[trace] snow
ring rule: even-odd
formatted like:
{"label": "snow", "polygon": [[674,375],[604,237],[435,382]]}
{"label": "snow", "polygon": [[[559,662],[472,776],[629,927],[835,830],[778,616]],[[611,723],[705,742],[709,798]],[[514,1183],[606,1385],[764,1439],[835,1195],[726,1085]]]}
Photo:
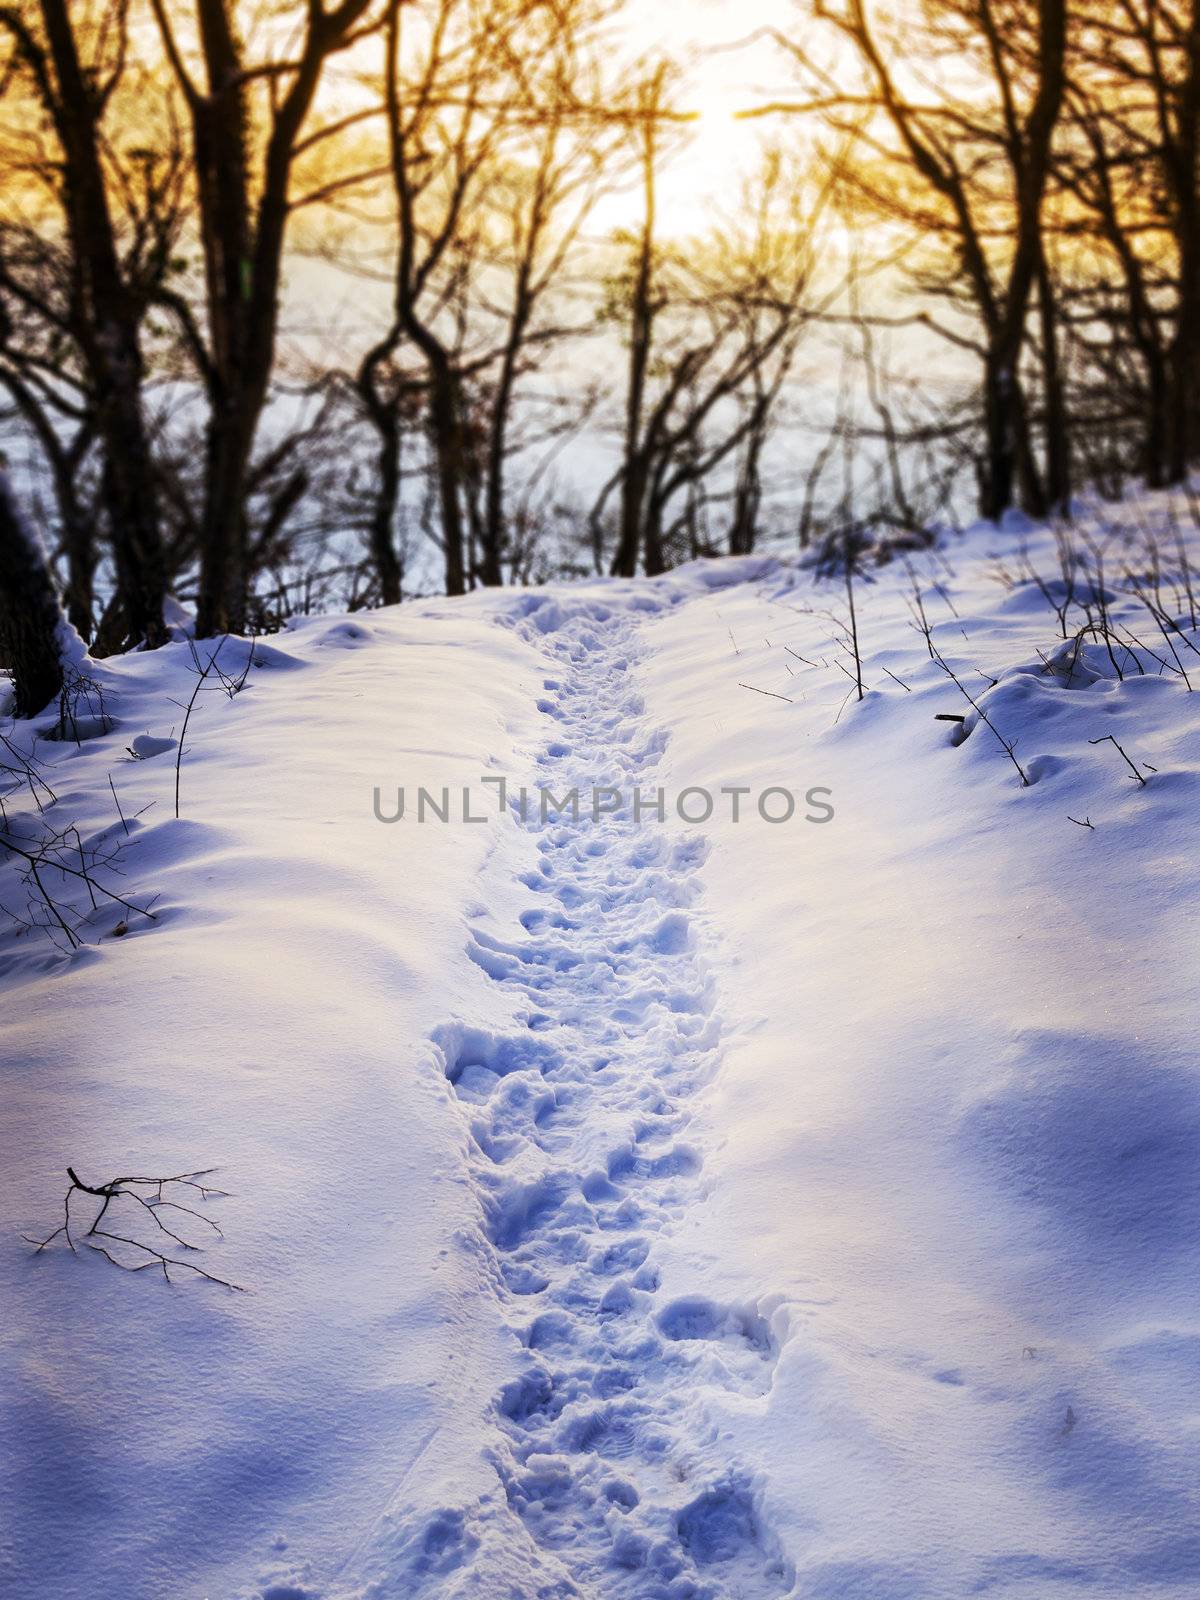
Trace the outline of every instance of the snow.
{"label": "snow", "polygon": [[[117,726],[76,746],[39,744],[59,814],[89,839],[119,831],[108,775],[132,824],[120,892],[157,913],[111,938],[118,908],[90,918],[87,948],[64,957],[40,935],[5,936],[5,1231],[0,1575],[23,1598],[160,1600],[666,1600],[936,1600],[1194,1596],[1200,1581],[1196,1475],[1200,1172],[1192,994],[1200,718],[1152,618],[1112,580],[1111,616],[1145,643],[1111,655],[1097,636],[1068,649],[1042,587],[1059,573],[1053,532],[1012,523],[882,566],[855,594],[868,694],[857,704],[839,640],[842,584],[788,558],[699,563],[655,581],[597,582],[305,621],[269,643],[230,642],[220,664],[244,692],[202,692],[183,747],[180,819],[173,817],[176,744],[194,677],[184,618],[166,650],[92,665]],[[212,1166],[228,1195],[203,1205],[222,1230],[194,1261],[248,1289],[118,1270],[92,1252],[27,1246],[59,1223],[68,1163],[86,1180]],[[928,609],[935,648],[988,720],[963,696],[912,625],[910,565]],[[416,788],[450,791],[452,821],[415,820]],[[579,810],[516,806],[539,785],[585,795]],[[689,789],[715,792],[712,817],[689,826],[675,803]],[[630,817],[631,790],[663,787],[665,820]],[[798,800],[790,821],[765,822],[757,799],[782,787]],[[1139,505],[1174,550],[1163,504]],[[725,788],[749,790],[735,823]]]}
{"label": "snow", "polygon": [[[673,1239],[665,1289],[707,1259],[717,1295],[782,1297],[791,1323],[765,1416],[731,1422],[734,1451],[767,1476],[767,1502],[784,1547],[797,1552],[798,1594],[915,1595],[1194,1592],[1200,1567],[1195,1539],[1194,1394],[1178,1387],[1180,1346],[1196,1351],[1197,1098],[1190,993],[1196,946],[1186,923],[1199,736],[1191,699],[1180,682],[1142,676],[1069,690],[1040,671],[1049,613],[984,582],[996,533],[979,530],[940,577],[960,617],[937,625],[943,651],[1004,675],[985,707],[1039,781],[1025,789],[983,726],[956,747],[932,716],[957,708],[953,686],[922,651],[899,597],[907,576],[894,567],[860,601],[860,629],[875,662],[905,679],[911,694],[888,681],[834,727],[846,680],[779,655],[785,645],[814,660],[829,654],[828,622],[784,609],[807,601],[786,583],[752,585],[688,608],[654,642],[656,683],[682,781],[717,767],[751,784],[796,773],[830,785],[838,802],[835,827],[775,833],[748,895],[746,840],[716,837],[705,891],[720,932],[725,1055],[698,1144],[721,1141],[721,1181]],[[1141,790],[1111,748],[1086,743],[1110,731],[1159,772]],[[738,700],[734,676],[798,697],[795,706]]]}
{"label": "snow", "polygon": [[[341,625],[320,618],[265,646],[241,696],[203,695],[188,732],[178,821],[174,820],[174,754],[124,761],[130,734],[177,735],[193,679],[185,646],[96,666],[119,724],[110,736],[63,749],[51,773],[59,805],[85,833],[118,825],[106,778],[110,771],[127,817],[152,801],[124,855],[122,888],[156,901],[157,918],[62,961],[42,942],[10,941],[4,1087],[9,1225],[2,1242],[4,1321],[4,1580],[14,1594],[154,1597],[256,1593],[258,1569],[329,1569],[367,1530],[424,1444],[427,1463],[449,1458],[465,1486],[482,1477],[453,1436],[474,1429],[503,1356],[499,1318],[469,1314],[479,1295],[478,1257],[454,1244],[474,1226],[475,1204],[462,1172],[465,1142],[424,1041],[448,1011],[488,1020],[489,986],[464,953],[460,920],[488,842],[480,830],[400,832],[373,821],[371,787],[417,760],[428,782],[463,782],[496,760],[516,764],[508,725],[527,721],[537,662],[514,635],[477,621],[417,619],[401,613]],[[206,1208],[226,1235],[196,1259],[253,1291],[242,1295],[185,1280],[176,1288],[55,1247],[32,1259],[19,1234],[46,1233],[59,1222],[68,1162],[89,1182],[127,1172],[178,1172],[209,1165],[233,1195]]]}

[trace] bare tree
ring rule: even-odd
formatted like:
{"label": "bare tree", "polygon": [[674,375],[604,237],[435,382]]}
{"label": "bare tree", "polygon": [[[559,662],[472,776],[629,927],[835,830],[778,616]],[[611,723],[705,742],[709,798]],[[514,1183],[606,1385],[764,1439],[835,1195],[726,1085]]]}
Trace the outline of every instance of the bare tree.
{"label": "bare tree", "polygon": [[447,594],[463,594],[467,585],[463,498],[466,464],[463,431],[461,377],[455,358],[453,334],[438,319],[456,287],[453,268],[471,248],[465,212],[478,179],[497,146],[506,112],[488,110],[488,95],[497,95],[499,39],[506,23],[503,0],[481,9],[463,0],[438,0],[426,21],[406,78],[404,3],[390,0],[385,25],[385,99],[390,169],[398,234],[392,326],[369,358],[374,371],[393,358],[402,341],[410,341],[422,361],[429,437],[434,459]]}
{"label": "bare tree", "polygon": [[[154,646],[165,640],[162,615],[165,574],[151,446],[142,405],[144,370],[141,338],[145,303],[135,272],[122,252],[113,189],[123,177],[106,155],[111,147],[104,127],[110,106],[125,74],[128,56],[128,7],[124,0],[111,0],[90,27],[74,21],[65,0],[40,0],[40,28],[13,7],[0,7],[0,24],[12,43],[14,65],[53,133],[53,155],[43,159],[43,171],[62,175],[47,184],[61,208],[66,244],[64,294],[47,298],[6,260],[0,264],[0,289],[76,346],[86,376],[92,425],[105,446],[102,489],[128,636]],[[56,456],[46,428],[54,426],[28,373],[8,361],[5,382],[49,449],[60,490],[73,483],[70,455]],[[87,587],[82,518],[68,493],[65,508],[76,553],[75,590]]]}
{"label": "bare tree", "polygon": [[660,308],[654,285],[655,272],[658,170],[668,68],[663,63],[639,89],[634,127],[639,146],[643,199],[643,219],[636,246],[628,298],[628,337],[629,349],[623,458],[620,474],[620,510],[618,540],[612,563],[613,575],[631,577],[636,571],[641,543],[643,508],[648,485],[649,461],[643,426],[647,379],[656,318]]}
{"label": "bare tree", "polygon": [[[979,334],[946,332],[980,359],[985,450],[981,476],[981,513],[995,518],[1015,501],[1019,478],[1031,510],[1066,498],[1065,455],[1053,450],[1046,476],[1037,470],[1029,444],[1029,421],[1020,375],[1030,304],[1044,264],[1042,209],[1065,82],[1066,0],[939,0],[885,28],[869,15],[864,0],[816,1],[813,12],[851,46],[862,71],[860,84],[849,88],[818,63],[806,42],[783,40],[814,86],[808,109],[821,109],[841,134],[854,137],[862,155],[848,179],[868,210],[901,222],[918,242],[925,235],[944,245],[942,264],[923,258],[918,288],[969,308]],[[936,74],[936,63],[950,55],[961,64],[955,76]]]}
{"label": "bare tree", "polygon": [[[202,78],[188,64],[164,0],[151,0],[164,49],[189,113],[204,261],[204,287],[208,340],[183,296],[162,296],[191,348],[209,400],[197,630],[203,636],[240,629],[245,622],[247,583],[245,500],[253,450],[274,367],[284,249],[289,219],[298,205],[313,197],[293,193],[295,165],[346,126],[343,118],[305,135],[304,130],[328,58],[349,48],[370,25],[371,0],[343,0],[329,10],[318,0],[307,4],[297,40],[286,38],[283,55],[250,63],[228,0],[195,0],[194,11]],[[354,170],[334,181],[359,181]]]}
{"label": "bare tree", "polygon": [[397,359],[396,342],[390,331],[366,352],[355,375],[352,386],[378,438],[374,459],[374,479],[364,495],[367,501],[366,526],[367,543],[379,588],[380,604],[399,604],[402,598],[403,564],[397,544],[397,520],[401,504],[403,444],[416,431],[420,414],[425,405],[423,380],[408,371]]}
{"label": "bare tree", "polygon": [[[509,159],[491,174],[488,189],[492,224],[489,240],[500,230],[491,258],[499,268],[494,299],[490,283],[482,286],[501,326],[494,381],[489,385],[482,482],[478,575],[485,586],[503,583],[505,563],[518,558],[520,541],[513,538],[507,480],[509,460],[518,450],[515,403],[523,381],[555,345],[579,332],[564,309],[563,277],[577,241],[600,193],[621,177],[624,145],[620,123],[605,111],[595,31],[609,9],[586,0],[569,0],[556,12],[556,25],[545,40],[543,59],[531,84],[532,96]],[[549,425],[551,439],[574,429],[587,402],[585,396],[570,418]]]}
{"label": "bare tree", "polygon": [[617,543],[612,562],[613,575],[632,576],[640,559],[651,576],[682,558],[711,551],[699,523],[713,476],[741,461],[735,472],[731,539],[740,550],[753,544],[761,491],[761,464],[774,407],[791,368],[807,319],[814,233],[829,190],[826,184],[806,206],[800,185],[775,152],[767,152],[737,212],[710,237],[668,247],[654,240],[657,130],[663,118],[660,79],[644,90],[637,127],[643,155],[644,218],[628,271],[613,283],[609,315],[623,325],[629,350],[623,448],[620,463],[596,501],[591,518],[597,543],[607,502],[616,490],[620,493]]}
{"label": "bare tree", "polygon": [[1061,226],[1075,258],[1084,260],[1067,285],[1067,316],[1084,364],[1089,406],[1103,426],[1131,427],[1138,441],[1134,465],[1153,484],[1181,481],[1200,447],[1200,4],[1163,5],[1154,0],[1122,0],[1114,8],[1082,0],[1072,13],[1070,82],[1067,99],[1067,138],[1056,163],[1057,177],[1066,197]]}

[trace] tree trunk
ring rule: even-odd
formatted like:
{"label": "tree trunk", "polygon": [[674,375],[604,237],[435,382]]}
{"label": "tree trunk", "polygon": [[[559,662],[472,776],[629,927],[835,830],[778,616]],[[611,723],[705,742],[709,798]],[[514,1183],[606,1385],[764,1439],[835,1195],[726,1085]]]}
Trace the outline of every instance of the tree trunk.
{"label": "tree trunk", "polygon": [[117,579],[131,638],[155,648],[167,639],[162,617],[165,576],[152,457],[141,404],[143,369],[139,343],[139,311],[125,280],[108,201],[95,99],[81,66],[66,0],[42,0],[42,12],[60,91],[55,117],[64,157],[65,200],[74,255],[78,261],[91,319],[80,339],[98,400],[97,425],[105,447],[107,504]]}
{"label": "tree trunk", "polygon": [[483,517],[480,532],[479,579],[484,586],[500,586],[503,582],[503,557],[506,540],[504,493],[504,457],[507,426],[501,415],[501,407],[507,407],[511,394],[505,394],[503,380],[495,401],[496,415],[490,437]]}
{"label": "tree trunk", "polygon": [[[1019,372],[1029,299],[1044,257],[1041,216],[1053,140],[1065,87],[1066,0],[1038,0],[1037,89],[1023,130],[1010,112],[1009,121],[1016,208],[1015,245],[1000,310],[989,292],[979,304],[993,303],[984,381],[987,452],[984,515],[996,520],[1013,504],[1017,474],[1021,474],[1027,500],[1042,513],[1045,498],[1028,441]],[[999,83],[1008,91],[994,18],[985,8],[983,16]]]}
{"label": "tree trunk", "polygon": [[386,605],[400,604],[402,597],[402,568],[395,542],[395,522],[399,499],[400,477],[400,439],[398,422],[391,412],[377,419],[381,432],[381,441],[377,459],[377,484],[370,529],[370,548],[380,587],[381,604]]}
{"label": "tree trunk", "polygon": [[[165,564],[160,534],[152,462],[141,411],[140,379],[120,382],[100,408],[100,425],[106,448],[104,486],[117,583],[127,624],[129,642],[155,648],[167,641],[162,609],[166,585]],[[133,351],[128,360],[141,360]]]}
{"label": "tree trunk", "polygon": [[1018,407],[1015,379],[1005,353],[990,351],[985,365],[984,388],[985,459],[981,481],[980,515],[996,522],[1013,503],[1017,469]]}
{"label": "tree trunk", "polygon": [[644,539],[644,568],[647,576],[654,577],[662,574],[666,569],[662,540],[662,528],[664,508],[658,496],[651,494],[645,510],[643,533]]}
{"label": "tree trunk", "polygon": [[1020,491],[1019,499],[1021,507],[1031,517],[1042,519],[1048,515],[1050,506],[1043,478],[1037,462],[1023,386],[1018,381],[1016,388],[1017,475]]}
{"label": "tree trunk", "polygon": [[274,367],[284,244],[290,214],[289,185],[304,126],[327,58],[346,46],[370,0],[346,0],[330,10],[314,0],[292,54],[291,70],[281,75],[267,116],[258,120],[251,90],[257,71],[246,63],[234,0],[195,0],[195,30],[208,82],[204,93],[195,85],[175,39],[166,0],[151,1],[170,64],[190,112],[205,275],[210,348],[204,359],[210,410],[197,632],[201,636],[244,629],[250,575],[245,501],[249,466]]}
{"label": "tree trunk", "polygon": [[662,77],[658,77],[646,95],[643,106],[642,180],[644,199],[644,217],[637,258],[630,318],[630,362],[626,404],[625,455],[621,492],[619,538],[611,570],[613,576],[634,577],[637,567],[648,474],[641,438],[642,419],[654,321],[653,286],[653,259],[656,216],[657,109]]}
{"label": "tree trunk", "polygon": [[645,475],[636,460],[628,463],[622,482],[621,505],[618,541],[611,568],[611,575],[629,578],[635,576],[639,554]]}
{"label": "tree trunk", "polygon": [[500,586],[503,582],[503,558],[505,543],[505,471],[508,429],[516,380],[517,360],[524,341],[530,313],[527,273],[523,270],[517,286],[516,306],[511,320],[493,403],[493,418],[489,436],[484,512],[481,540],[480,580],[486,586]]}
{"label": "tree trunk", "polygon": [[459,436],[460,424],[455,378],[444,352],[435,353],[425,350],[431,376],[429,422],[434,450],[444,551],[446,593],[455,597],[465,593],[464,533],[461,497],[463,462]]}
{"label": "tree trunk", "polygon": [[1142,439],[1142,468],[1149,488],[1162,488],[1168,480],[1168,462],[1170,434],[1168,419],[1169,405],[1169,385],[1166,370],[1159,351],[1156,346],[1146,359],[1147,379],[1147,412]]}
{"label": "tree trunk", "polygon": [[1045,441],[1045,491],[1050,507],[1065,510],[1069,504],[1071,493],[1070,425],[1059,351],[1057,305],[1048,265],[1043,252],[1039,252],[1038,285]]}
{"label": "tree trunk", "polygon": [[733,515],[729,535],[729,553],[734,556],[751,554],[756,540],[758,518],[762,495],[760,463],[766,428],[766,413],[757,416],[747,441],[746,450],[736,485]]}
{"label": "tree trunk", "polygon": [[62,601],[70,621],[85,642],[91,640],[95,623],[94,612],[95,601],[94,578],[97,561],[94,518],[79,503],[72,490],[65,492],[60,490],[58,500],[62,531],[63,549],[67,566],[67,580]]}
{"label": "tree trunk", "polygon": [[0,473],[0,663],[13,674],[16,716],[34,716],[59,694],[63,684],[63,669],[60,652],[60,626],[63,619],[40,544],[18,506],[5,474]]}
{"label": "tree trunk", "polygon": [[196,627],[198,638],[243,630],[245,624],[246,582],[244,497],[245,483],[257,412],[249,424],[232,408],[215,408],[209,426],[204,510],[202,528],[202,555]]}
{"label": "tree trunk", "polygon": [[1019,349],[998,339],[989,349],[984,368],[984,409],[985,457],[980,474],[979,515],[995,522],[1017,503],[1019,490],[1022,507],[1033,516],[1044,516],[1047,509],[1045,492],[1033,453],[1027,425],[1024,396],[1016,368]]}

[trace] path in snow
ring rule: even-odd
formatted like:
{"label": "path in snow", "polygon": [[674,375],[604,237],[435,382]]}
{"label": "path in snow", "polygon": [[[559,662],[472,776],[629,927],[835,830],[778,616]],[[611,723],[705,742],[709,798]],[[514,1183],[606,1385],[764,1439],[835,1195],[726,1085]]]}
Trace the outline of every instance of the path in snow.
{"label": "path in snow", "polygon": [[[777,1354],[768,1325],[752,1311],[718,1304],[700,1293],[665,1303],[655,1263],[656,1244],[700,1194],[700,1155],[688,1141],[689,1101],[714,1068],[719,1032],[691,910],[706,844],[699,834],[676,838],[654,819],[550,817],[543,826],[532,803],[528,825],[538,833],[539,865],[521,880],[530,893],[520,941],[506,944],[476,927],[471,955],[496,982],[516,992],[523,1032],[500,1039],[449,1027],[440,1036],[447,1072],[471,1129],[478,1191],[504,1288],[507,1316],[527,1352],[526,1372],[496,1397],[496,1462],[508,1507],[538,1546],[539,1594],[623,1600],[773,1600],[791,1588],[791,1577],[761,1516],[754,1486],[730,1459],[705,1412],[704,1393],[715,1386],[753,1397],[768,1390]],[[569,608],[531,596],[523,623],[558,663],[539,704],[551,727],[535,779],[558,795],[574,786],[652,787],[666,737],[649,729],[630,675],[639,648],[635,618],[597,603]],[[447,1560],[445,1525],[427,1531],[432,1570],[469,1562],[470,1534],[457,1529],[458,1557]]]}

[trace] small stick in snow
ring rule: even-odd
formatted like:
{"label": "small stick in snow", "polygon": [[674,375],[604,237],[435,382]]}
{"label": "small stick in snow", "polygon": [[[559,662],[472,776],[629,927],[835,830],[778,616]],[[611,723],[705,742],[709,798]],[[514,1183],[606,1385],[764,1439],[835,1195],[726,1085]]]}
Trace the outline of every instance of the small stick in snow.
{"label": "small stick in snow", "polygon": [[932,626],[928,619],[917,574],[911,562],[905,557],[905,564],[913,589],[913,597],[907,601],[913,617],[913,626],[925,640],[930,659],[934,659],[934,648],[932,640]]}
{"label": "small stick in snow", "polygon": [[862,673],[862,664],[853,583],[855,563],[861,551],[861,546],[856,546],[852,541],[851,530],[847,529],[844,540],[844,578],[849,611],[850,627],[849,631],[855,670],[857,697],[860,703],[863,699],[865,694]]}
{"label": "small stick in snow", "polygon": [[1164,612],[1138,584],[1132,573],[1127,570],[1126,577],[1136,598],[1148,611],[1158,627],[1174,661],[1176,671],[1183,681],[1187,690],[1192,691],[1193,687],[1172,639],[1172,630],[1179,640],[1196,654],[1200,654],[1196,647],[1178,628],[1178,624]]}
{"label": "small stick in snow", "polygon": [[834,667],[841,671],[855,686],[857,691],[860,686],[858,678],[843,663],[835,658],[833,663]]}
{"label": "small stick in snow", "polygon": [[97,910],[98,906],[91,877],[88,871],[88,864],[82,838],[77,827],[72,827],[69,831],[74,837],[83,880],[86,885],[93,912]]}
{"label": "small stick in snow", "polygon": [[746,683],[739,682],[738,686],[769,697],[784,701],[786,703],[794,703],[789,697],[776,693],[772,691],[768,691]]}
{"label": "small stick in snow", "polygon": [[784,648],[786,652],[810,667],[817,667],[819,663],[811,661],[790,647],[785,645]]}
{"label": "small stick in snow", "polygon": [[[186,1269],[209,1281],[238,1292],[246,1292],[242,1286],[222,1278],[189,1261],[166,1255],[162,1250],[126,1235],[106,1230],[100,1226],[114,1201],[128,1199],[147,1212],[161,1233],[186,1250],[197,1251],[201,1249],[163,1222],[158,1210],[178,1211],[203,1223],[222,1238],[220,1226],[193,1208],[166,1197],[167,1187],[177,1185],[196,1191],[202,1200],[227,1193],[201,1182],[214,1169],[206,1169],[171,1176],[155,1177],[131,1176],[115,1178],[95,1186],[84,1183],[70,1165],[66,1170],[70,1183],[64,1198],[64,1222],[41,1241],[25,1236],[37,1255],[61,1234],[74,1255],[79,1253],[72,1235],[71,1197],[77,1192],[98,1198],[103,1202],[82,1239],[121,1270],[138,1271],[159,1265],[167,1282],[172,1282],[170,1267]],[[122,1243],[144,1254],[148,1258],[131,1265],[116,1258],[102,1244],[90,1242],[101,1239]]]}
{"label": "small stick in snow", "polygon": [[201,669],[199,665],[199,657],[193,642],[191,647],[198,674],[196,685],[187,703],[177,751],[175,774],[175,816],[177,820],[180,815],[180,781],[181,765],[188,722],[198,695],[208,674],[213,668],[228,637],[227,633],[217,645],[206,666]]}
{"label": "small stick in snow", "polygon": [[[1196,601],[1193,587],[1191,571],[1182,532],[1178,522],[1173,500],[1167,504],[1170,524],[1174,533],[1185,593],[1188,601],[1191,627],[1194,632],[1198,624]],[[1193,497],[1194,492],[1188,484],[1188,494]]]}
{"label": "small stick in snow", "polygon": [[911,687],[897,677],[897,676],[884,666],[881,670],[907,692],[912,692]]}
{"label": "small stick in snow", "polygon": [[110,772],[108,779],[110,787],[118,813],[121,822],[126,836],[128,837],[130,829],[124,816]]}
{"label": "small stick in snow", "polygon": [[945,672],[993,734],[1019,773],[1023,787],[1031,786],[1031,780],[1015,754],[1015,745],[1004,737],[981,704],[975,700],[940,653],[934,649],[930,640],[932,659]]}
{"label": "small stick in snow", "polygon": [[53,804],[58,797],[35,769],[34,758],[21,752],[6,735],[0,732],[0,744],[12,759],[15,765],[0,759],[0,774],[5,774],[28,787],[31,798],[39,812],[44,812],[43,795],[48,803]]}
{"label": "small stick in snow", "polygon": [[934,720],[964,724],[966,719],[964,715],[951,713],[938,713],[934,715]]}
{"label": "small stick in snow", "polygon": [[[17,835],[6,823],[0,830],[0,850],[9,853],[25,863],[25,881],[33,884],[37,898],[31,898],[31,926],[40,925],[50,932],[52,923],[64,934],[68,949],[78,948],[84,941],[66,920],[64,911],[76,918],[71,906],[60,907],[47,888],[43,874],[50,872],[86,886],[93,910],[97,909],[97,895],[153,922],[155,917],[149,906],[138,906],[120,894],[98,875],[101,870],[119,872],[116,848],[104,855],[94,847],[84,847],[78,829],[73,827],[36,837]],[[50,921],[38,924],[33,909],[39,903]],[[71,865],[77,853],[80,865]]]}
{"label": "small stick in snow", "polygon": [[1112,742],[1130,769],[1132,775],[1141,786],[1145,786],[1147,781],[1138,768],[1113,735],[1108,735],[1087,741],[1093,746],[1103,742]]}
{"label": "small stick in snow", "polygon": [[836,727],[840,721],[841,716],[844,712],[846,707],[850,702],[854,694],[854,689],[851,687],[840,706],[838,712],[834,720],[833,726]]}
{"label": "small stick in snow", "polygon": [[1077,825],[1094,831],[1094,826],[1086,816],[1082,821],[1067,814],[1067,819]]}

